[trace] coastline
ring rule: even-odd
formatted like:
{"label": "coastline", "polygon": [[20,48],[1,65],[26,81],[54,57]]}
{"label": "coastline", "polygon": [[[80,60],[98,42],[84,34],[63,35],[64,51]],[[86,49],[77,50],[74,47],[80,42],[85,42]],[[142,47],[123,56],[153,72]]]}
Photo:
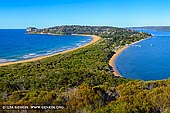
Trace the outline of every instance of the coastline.
{"label": "coastline", "polygon": [[116,68],[115,63],[116,58],[126,49],[132,45],[137,43],[148,39],[152,37],[147,37],[149,38],[142,39],[138,41],[132,43],[128,45],[122,46],[115,50],[116,53],[113,55],[109,61],[109,65],[110,65],[113,71],[114,76],[119,77],[123,77]]}
{"label": "coastline", "polygon": [[[39,60],[50,57],[61,54],[67,53],[78,49],[83,48],[90,45],[95,43],[96,42],[101,39],[99,36],[93,35],[79,34],[74,34],[72,35],[84,36],[88,36],[92,37],[92,41],[91,42],[76,48],[70,50],[66,50],[61,52],[50,55],[37,57],[35,58],[24,60],[14,62],[10,62],[2,63],[1,62],[0,67],[4,66],[8,66],[9,65],[22,63],[31,62]],[[48,34],[51,35],[57,35],[55,34]]]}

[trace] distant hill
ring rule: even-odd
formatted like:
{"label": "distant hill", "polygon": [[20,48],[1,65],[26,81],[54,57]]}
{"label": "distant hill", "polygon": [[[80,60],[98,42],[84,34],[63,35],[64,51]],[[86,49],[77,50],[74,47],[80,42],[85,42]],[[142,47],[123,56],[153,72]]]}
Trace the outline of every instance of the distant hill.
{"label": "distant hill", "polygon": [[106,33],[113,33],[118,30],[121,31],[128,30],[126,29],[119,28],[108,26],[88,26],[72,25],[66,25],[62,26],[57,26],[48,28],[40,29],[33,27],[28,27],[26,31],[27,31],[27,33],[43,34],[44,33],[53,33],[63,35],[79,34],[91,34],[100,35]]}
{"label": "distant hill", "polygon": [[170,26],[145,26],[141,27],[129,27],[129,29],[141,29],[152,30],[165,31],[170,31]]}

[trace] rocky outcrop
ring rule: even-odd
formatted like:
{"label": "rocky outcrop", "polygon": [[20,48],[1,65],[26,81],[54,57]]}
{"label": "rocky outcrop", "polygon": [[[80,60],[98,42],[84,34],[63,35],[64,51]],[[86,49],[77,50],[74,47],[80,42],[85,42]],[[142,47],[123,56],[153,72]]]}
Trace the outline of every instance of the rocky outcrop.
{"label": "rocky outcrop", "polygon": [[26,29],[27,33],[34,33],[38,32],[38,29],[34,27],[29,27]]}

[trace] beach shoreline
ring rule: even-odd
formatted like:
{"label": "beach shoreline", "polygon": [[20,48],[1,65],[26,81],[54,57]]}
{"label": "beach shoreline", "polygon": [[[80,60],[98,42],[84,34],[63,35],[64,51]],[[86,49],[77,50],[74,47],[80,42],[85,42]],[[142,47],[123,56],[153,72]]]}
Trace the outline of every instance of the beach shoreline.
{"label": "beach shoreline", "polygon": [[[67,53],[78,49],[83,48],[90,45],[95,43],[96,42],[101,39],[101,37],[94,35],[80,34],[74,34],[72,35],[83,36],[88,36],[92,37],[92,41],[91,42],[76,48],[69,50],[67,50],[53,54],[52,55],[42,56],[30,59],[18,61],[12,62],[0,63],[0,67],[4,66],[8,66],[9,65],[22,63],[31,62],[39,60],[50,57],[61,54]],[[51,35],[56,35],[54,34],[48,34]]]}
{"label": "beach shoreline", "polygon": [[142,39],[138,41],[132,43],[128,45],[122,46],[115,50],[116,53],[113,55],[109,61],[109,67],[110,65],[113,71],[114,76],[119,77],[123,77],[116,68],[115,63],[116,58],[126,49],[132,45],[137,43],[148,39],[152,37],[147,37],[149,38]]}

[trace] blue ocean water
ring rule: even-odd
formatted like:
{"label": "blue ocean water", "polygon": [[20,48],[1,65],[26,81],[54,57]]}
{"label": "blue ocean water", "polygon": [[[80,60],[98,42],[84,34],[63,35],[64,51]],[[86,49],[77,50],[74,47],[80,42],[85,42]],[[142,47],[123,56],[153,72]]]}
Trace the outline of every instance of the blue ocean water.
{"label": "blue ocean water", "polygon": [[0,32],[0,63],[15,61],[24,60],[24,59],[28,59],[40,56],[48,55],[60,52],[65,50],[69,50],[83,45],[88,43],[93,39],[89,36],[67,36],[69,35],[61,36],[46,35],[30,34],[26,34],[26,30],[25,29],[19,30],[1,29]]}
{"label": "blue ocean water", "polygon": [[116,58],[115,63],[117,69],[123,77],[134,79],[139,79],[147,81],[148,80],[157,80],[166,79],[170,77],[170,32],[157,31],[151,30],[137,30],[140,31],[147,32],[152,34],[154,36],[153,37],[137,43],[130,46],[126,49]]}

